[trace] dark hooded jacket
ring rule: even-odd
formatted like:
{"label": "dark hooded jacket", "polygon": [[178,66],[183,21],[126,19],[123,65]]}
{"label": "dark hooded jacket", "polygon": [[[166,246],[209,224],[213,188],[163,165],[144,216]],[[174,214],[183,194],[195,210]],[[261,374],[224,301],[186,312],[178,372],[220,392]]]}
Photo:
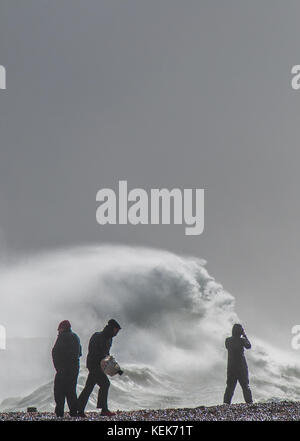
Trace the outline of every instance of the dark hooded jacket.
{"label": "dark hooded jacket", "polygon": [[233,370],[240,369],[247,369],[247,364],[244,353],[244,349],[251,349],[251,344],[247,338],[241,336],[237,329],[233,328],[232,337],[227,338],[225,341],[225,346],[228,351],[228,369],[230,370],[235,369]]}
{"label": "dark hooded jacket", "polygon": [[82,353],[80,341],[78,336],[70,330],[65,330],[59,334],[52,350],[52,357],[54,366],[57,371],[61,371],[79,367],[79,358],[81,357]]}
{"label": "dark hooded jacket", "polygon": [[113,327],[108,325],[101,331],[103,332],[98,332],[94,333],[90,339],[89,343],[87,361],[86,367],[90,370],[100,367],[100,363],[102,359],[106,357],[109,353],[112,343],[113,331]]}

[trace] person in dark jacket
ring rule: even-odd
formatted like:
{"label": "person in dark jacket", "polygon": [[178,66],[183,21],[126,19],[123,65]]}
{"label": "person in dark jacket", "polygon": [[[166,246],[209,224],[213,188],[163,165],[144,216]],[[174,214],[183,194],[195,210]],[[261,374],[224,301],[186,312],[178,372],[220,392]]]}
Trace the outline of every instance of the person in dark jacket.
{"label": "person in dark jacket", "polygon": [[71,331],[71,323],[67,320],[63,320],[58,327],[58,336],[52,351],[52,355],[53,363],[57,373],[56,374],[54,382],[54,397],[56,403],[55,412],[58,417],[63,417],[64,413],[65,398],[67,401],[70,412],[70,416],[77,416],[78,407],[77,406],[77,401],[76,388],[79,371],[79,359],[82,354],[80,341],[77,335]]}
{"label": "person in dark jacket", "polygon": [[107,376],[103,371],[100,364],[102,359],[108,355],[112,344],[112,338],[116,336],[121,328],[117,321],[113,319],[111,319],[102,331],[94,333],[90,339],[89,343],[87,359],[87,363],[86,365],[89,371],[85,386],[78,399],[78,415],[85,418],[84,410],[87,404],[90,395],[96,383],[100,388],[98,398],[97,408],[101,408],[102,410],[101,415],[106,416],[111,416],[115,415],[114,413],[109,411],[107,401],[110,382]]}
{"label": "person in dark jacket", "polygon": [[224,396],[224,404],[230,404],[232,399],[237,382],[238,380],[242,388],[244,398],[246,403],[252,403],[252,394],[249,385],[248,367],[244,353],[244,349],[250,349],[251,345],[244,331],[243,327],[239,324],[234,324],[232,331],[232,337],[227,338],[225,341],[225,346],[228,351],[227,380],[227,385]]}

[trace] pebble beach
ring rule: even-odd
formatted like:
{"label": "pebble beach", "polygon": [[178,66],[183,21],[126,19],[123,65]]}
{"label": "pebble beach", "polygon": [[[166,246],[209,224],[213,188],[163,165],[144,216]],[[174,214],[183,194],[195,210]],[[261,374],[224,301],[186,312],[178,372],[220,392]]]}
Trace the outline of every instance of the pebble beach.
{"label": "pebble beach", "polygon": [[129,411],[118,411],[115,416],[109,418],[101,416],[99,412],[86,412],[87,418],[71,418],[66,411],[64,418],[57,418],[54,413],[48,412],[35,412],[31,413],[27,412],[4,412],[0,413],[0,421],[84,421],[183,421],[296,421],[300,420],[300,402],[292,402],[284,401],[282,402],[275,402],[248,404],[240,404],[212,406],[209,407],[201,406],[194,408],[172,409],[147,410]]}

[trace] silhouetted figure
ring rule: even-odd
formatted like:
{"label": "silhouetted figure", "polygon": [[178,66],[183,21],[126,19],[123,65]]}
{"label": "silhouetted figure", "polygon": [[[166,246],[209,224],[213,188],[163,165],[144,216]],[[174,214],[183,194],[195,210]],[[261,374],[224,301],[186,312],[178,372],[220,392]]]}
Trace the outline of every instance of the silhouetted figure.
{"label": "silhouetted figure", "polygon": [[103,371],[100,364],[102,359],[104,359],[109,353],[112,343],[112,338],[116,336],[121,328],[119,324],[112,318],[101,332],[97,332],[93,334],[89,342],[87,361],[86,365],[89,371],[85,386],[78,399],[78,412],[81,417],[85,417],[84,411],[88,401],[89,397],[92,392],[95,385],[99,385],[100,389],[99,391],[97,407],[102,409],[101,415],[108,416],[112,416],[115,414],[109,411],[107,401],[110,382],[107,376]]}
{"label": "silhouetted figure", "polygon": [[70,412],[70,416],[76,416],[78,411],[77,402],[76,388],[79,371],[79,359],[82,354],[80,341],[77,335],[72,332],[70,321],[66,320],[59,324],[58,329],[58,336],[52,351],[52,357],[54,366],[57,371],[54,382],[54,396],[56,404],[55,412],[58,417],[63,417],[64,412],[65,398],[67,401]]}
{"label": "silhouetted figure", "polygon": [[251,344],[248,339],[241,325],[239,324],[234,324],[232,331],[232,337],[227,338],[225,341],[225,346],[228,351],[227,380],[227,385],[224,396],[224,403],[230,404],[233,396],[237,381],[239,381],[243,391],[244,398],[246,403],[252,403],[252,396],[249,384],[248,368],[244,353],[244,348],[249,349],[251,348]]}

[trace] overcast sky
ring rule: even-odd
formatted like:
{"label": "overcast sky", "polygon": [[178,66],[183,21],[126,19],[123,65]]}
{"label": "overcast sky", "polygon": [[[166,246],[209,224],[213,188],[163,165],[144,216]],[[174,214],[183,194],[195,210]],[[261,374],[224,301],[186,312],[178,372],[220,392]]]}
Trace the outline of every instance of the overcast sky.
{"label": "overcast sky", "polygon": [[[299,274],[300,242],[299,233],[300,93],[291,89],[291,66],[300,63],[299,1],[255,0],[249,2],[237,0],[179,0],[2,0],[0,14],[0,63],[7,69],[7,91],[0,91],[0,234],[3,251],[17,253],[89,243],[108,243],[151,246],[206,258],[208,269],[237,299],[237,312],[252,332],[289,346],[291,326],[300,322]],[[96,192],[103,187],[116,188],[119,179],[126,179],[130,188],[205,188],[205,230],[201,236],[185,236],[183,226],[101,226],[96,223]]]}

